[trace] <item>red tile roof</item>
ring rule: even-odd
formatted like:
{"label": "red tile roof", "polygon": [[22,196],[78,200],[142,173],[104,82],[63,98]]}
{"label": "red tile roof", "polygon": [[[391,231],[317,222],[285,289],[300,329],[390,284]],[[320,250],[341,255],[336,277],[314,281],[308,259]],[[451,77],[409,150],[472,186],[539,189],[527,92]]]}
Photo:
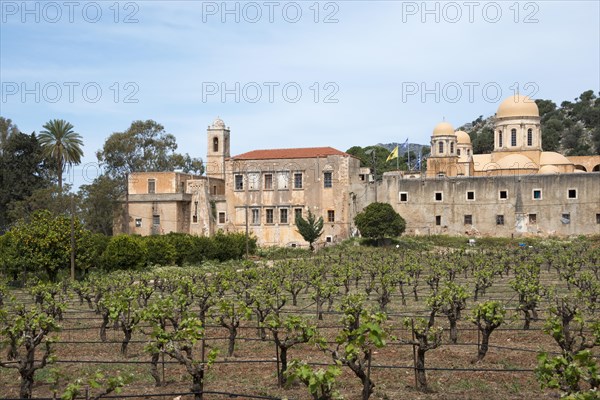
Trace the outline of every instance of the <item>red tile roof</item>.
{"label": "red tile roof", "polygon": [[257,150],[252,151],[235,156],[230,158],[237,160],[255,160],[278,159],[316,158],[319,157],[323,157],[331,155],[350,156],[351,155],[331,147],[315,147],[313,148],[299,148],[279,149]]}

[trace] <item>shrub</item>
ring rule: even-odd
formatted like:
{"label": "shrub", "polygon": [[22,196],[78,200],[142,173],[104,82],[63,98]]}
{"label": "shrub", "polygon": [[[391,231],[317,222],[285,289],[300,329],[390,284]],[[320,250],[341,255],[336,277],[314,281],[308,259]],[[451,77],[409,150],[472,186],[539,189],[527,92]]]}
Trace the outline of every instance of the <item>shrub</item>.
{"label": "shrub", "polygon": [[354,221],[362,236],[371,239],[376,239],[380,242],[385,238],[391,238],[399,236],[404,232],[406,225],[405,220],[394,210],[390,204],[386,203],[380,203],[376,202],[370,204],[361,212],[355,216]]}
{"label": "shrub", "polygon": [[177,252],[175,247],[167,237],[163,236],[150,236],[145,238],[146,254],[146,262],[150,265],[169,265],[174,264],[177,256]]}
{"label": "shrub", "polygon": [[144,267],[146,263],[146,250],[142,238],[138,236],[120,235],[111,238],[102,256],[102,266],[107,270],[136,269],[140,269]]}

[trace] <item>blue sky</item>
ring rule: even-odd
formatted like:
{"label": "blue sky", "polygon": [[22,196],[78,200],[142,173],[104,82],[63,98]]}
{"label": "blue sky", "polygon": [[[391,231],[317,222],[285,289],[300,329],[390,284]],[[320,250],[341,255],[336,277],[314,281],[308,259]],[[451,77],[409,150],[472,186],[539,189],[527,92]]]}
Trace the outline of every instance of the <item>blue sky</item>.
{"label": "blue sky", "polygon": [[457,127],[480,116],[493,114],[500,101],[518,89],[521,93],[558,102],[575,97],[587,89],[600,90],[600,10],[598,1],[481,2],[315,1],[202,2],[198,1],[166,2],[160,1],[28,2],[0,0],[0,115],[11,118],[23,132],[39,131],[46,121],[56,118],[68,119],[84,139],[86,178],[76,169],[74,181],[77,186],[97,174],[95,153],[112,132],[125,130],[136,119],[154,119],[178,138],[179,151],[203,158],[206,152],[205,130],[218,114],[231,129],[232,155],[259,148],[330,146],[345,150],[353,145],[396,142],[428,143],[432,127],[444,118]]}

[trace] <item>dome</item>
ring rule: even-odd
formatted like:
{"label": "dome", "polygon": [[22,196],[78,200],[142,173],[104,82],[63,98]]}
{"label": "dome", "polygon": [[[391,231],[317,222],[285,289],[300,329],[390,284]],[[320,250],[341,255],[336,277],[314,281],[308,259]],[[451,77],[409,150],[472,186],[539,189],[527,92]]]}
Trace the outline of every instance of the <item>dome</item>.
{"label": "dome", "polygon": [[529,158],[521,154],[512,154],[501,158],[498,162],[499,168],[504,170],[509,169],[531,169],[538,170],[538,166]]}
{"label": "dome", "polygon": [[539,117],[539,110],[534,100],[526,96],[518,95],[514,95],[505,99],[499,106],[496,113],[496,118],[521,117]]}
{"label": "dome", "polygon": [[568,165],[573,164],[567,158],[560,154],[555,152],[542,152],[540,159],[540,165],[563,165],[567,164]]}
{"label": "dome", "polygon": [[221,120],[218,116],[213,123],[212,126],[212,128],[223,129],[225,128],[225,124],[223,120]]}
{"label": "dome", "polygon": [[551,165],[544,165],[546,166],[542,166],[539,170],[539,174],[557,174],[559,173],[559,169],[555,166]]}
{"label": "dome", "polygon": [[471,140],[469,134],[463,131],[457,131],[456,133],[457,139],[457,143],[460,144],[471,144]]}
{"label": "dome", "polygon": [[434,127],[432,136],[445,136],[454,135],[454,129],[450,123],[446,122],[441,122]]}

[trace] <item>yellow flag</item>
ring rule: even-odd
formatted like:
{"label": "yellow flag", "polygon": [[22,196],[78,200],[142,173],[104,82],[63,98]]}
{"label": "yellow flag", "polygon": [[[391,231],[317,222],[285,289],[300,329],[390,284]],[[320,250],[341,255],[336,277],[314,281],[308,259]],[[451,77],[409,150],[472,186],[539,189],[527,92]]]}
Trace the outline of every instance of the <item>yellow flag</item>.
{"label": "yellow flag", "polygon": [[388,157],[387,156],[386,162],[387,162],[393,159],[398,158],[398,146],[396,146],[392,151]]}

